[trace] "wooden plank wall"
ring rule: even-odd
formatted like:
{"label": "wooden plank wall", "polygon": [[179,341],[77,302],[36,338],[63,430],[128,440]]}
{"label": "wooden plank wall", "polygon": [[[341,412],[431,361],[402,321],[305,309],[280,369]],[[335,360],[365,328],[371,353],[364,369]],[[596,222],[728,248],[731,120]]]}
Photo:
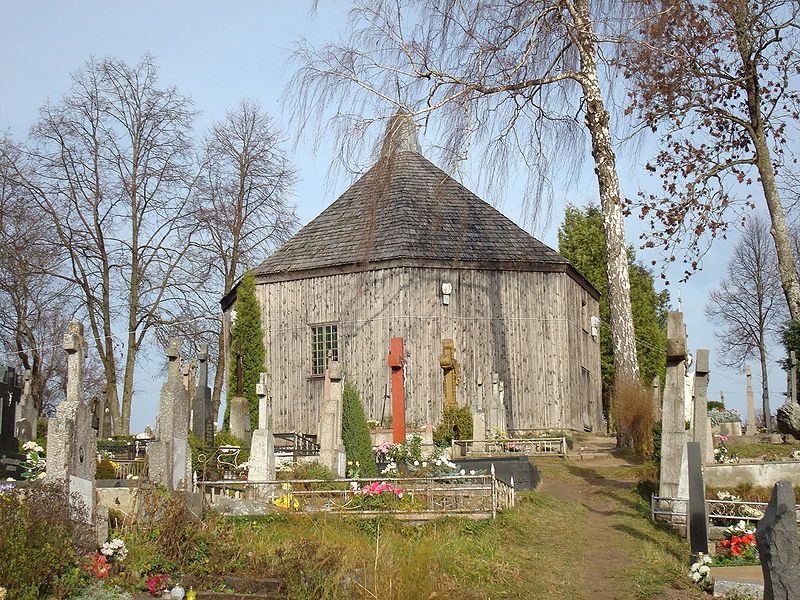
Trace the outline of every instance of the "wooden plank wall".
{"label": "wooden plank wall", "polygon": [[[601,427],[599,343],[590,337],[588,318],[598,314],[598,303],[565,273],[554,273],[449,269],[394,268],[258,285],[258,296],[263,308],[267,363],[276,429],[316,433],[321,402],[322,379],[311,377],[310,325],[337,322],[342,366],[361,391],[368,417],[377,420],[390,414],[389,370],[386,365],[389,337],[403,336],[407,353],[407,420],[421,426],[439,423],[442,405],[442,373],[438,362],[442,339],[454,338],[457,359],[461,364],[461,380],[457,389],[459,404],[479,402],[477,381],[482,378],[486,395],[491,392],[491,372],[498,371],[506,386],[506,399],[510,409],[510,429],[563,428],[582,430],[584,426]],[[448,307],[442,304],[441,283],[447,281],[454,286]]]}

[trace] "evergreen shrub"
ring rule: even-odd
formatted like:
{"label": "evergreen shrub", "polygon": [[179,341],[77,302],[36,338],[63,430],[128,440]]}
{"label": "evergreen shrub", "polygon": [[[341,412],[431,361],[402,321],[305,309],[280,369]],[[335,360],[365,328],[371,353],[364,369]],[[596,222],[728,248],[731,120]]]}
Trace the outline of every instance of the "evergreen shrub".
{"label": "evergreen shrub", "polygon": [[443,411],[441,424],[435,429],[433,436],[434,443],[438,446],[449,446],[453,439],[472,439],[473,429],[472,413],[469,406],[458,406],[454,404],[446,404]]}
{"label": "evergreen shrub", "polygon": [[[377,477],[377,468],[374,457],[369,427],[358,390],[352,381],[345,380],[343,395],[342,420],[342,439],[344,444],[347,461],[353,464],[350,470],[357,470],[360,477]],[[360,463],[357,469],[353,468],[356,462]]]}

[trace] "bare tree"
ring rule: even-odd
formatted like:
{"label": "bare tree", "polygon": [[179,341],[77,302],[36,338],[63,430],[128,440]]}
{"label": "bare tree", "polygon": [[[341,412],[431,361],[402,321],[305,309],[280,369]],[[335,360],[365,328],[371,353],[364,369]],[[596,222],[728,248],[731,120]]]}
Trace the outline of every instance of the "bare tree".
{"label": "bare tree", "polygon": [[7,138],[0,140],[0,155],[0,347],[9,360],[9,365],[31,371],[31,391],[36,408],[43,413],[53,407],[61,396],[64,362],[61,348],[64,329],[75,305],[71,285],[66,281],[53,278],[49,273],[63,270],[66,265],[65,252],[51,241],[49,220],[41,212],[30,194],[15,175],[16,165],[24,151]]}
{"label": "bare tree", "polygon": [[747,190],[738,198],[730,191],[755,182],[761,189],[770,218],[780,280],[792,319],[800,319],[800,284],[797,277],[787,221],[776,174],[787,146],[787,127],[798,118],[797,59],[797,17],[800,6],[796,0],[662,0],[656,3],[661,12],[646,28],[647,45],[628,55],[627,73],[633,85],[633,106],[651,129],[663,132],[662,148],[649,170],[660,173],[665,194],[642,197],[642,217],[649,217],[655,235],[648,243],[670,249],[689,240],[685,261],[691,265],[684,275],[689,276],[712,239],[725,233],[731,220],[731,210],[739,201],[749,209],[755,206]]}
{"label": "bare tree", "polygon": [[[294,232],[299,221],[289,200],[290,190],[296,178],[280,145],[281,140],[271,119],[256,102],[242,100],[235,110],[227,112],[224,119],[214,124],[205,139],[203,176],[198,189],[196,214],[201,226],[201,235],[197,238],[198,258],[211,268],[202,296],[214,299],[216,305],[203,312],[208,315],[219,315],[218,299],[228,295],[239,277]],[[212,397],[215,413],[219,408],[225,371],[223,323],[218,316],[215,320],[218,341],[216,350],[217,364]]]}
{"label": "bare tree", "polygon": [[754,217],[748,222],[730,259],[722,283],[710,293],[705,314],[723,328],[715,331],[722,356],[722,364],[740,369],[748,359],[757,356],[760,362],[763,410],[766,428],[770,428],[770,413],[767,362],[768,355],[767,342],[768,335],[775,332],[785,316],[785,305],[777,272],[774,246],[770,243],[768,226],[764,220]]}
{"label": "bare tree", "polygon": [[74,74],[71,91],[58,102],[45,104],[31,134],[38,145],[29,155],[37,173],[29,178],[18,168],[17,173],[48,217],[52,234],[68,255],[69,273],[54,273],[77,287],[104,371],[109,402],[117,434],[128,434],[137,356],[150,331],[180,318],[179,301],[191,292],[193,272],[183,261],[197,225],[187,212],[194,181],[190,133],[194,113],[191,101],[173,88],[159,87],[156,67],[149,56],[134,67],[116,59],[90,60],[83,70]]}
{"label": "bare tree", "polygon": [[[437,112],[448,154],[455,160],[462,159],[473,144],[483,144],[488,153],[483,161],[494,183],[504,180],[510,166],[521,160],[531,175],[532,189],[539,189],[550,157],[561,166],[563,157],[575,158],[580,114],[589,136],[599,192],[607,250],[611,324],[617,380],[638,379],[639,372],[632,318],[623,208],[607,109],[601,85],[602,54],[598,51],[620,19],[625,3],[578,0],[358,0],[346,42],[315,48],[303,42],[295,55],[301,67],[287,90],[302,125],[309,116],[333,113],[348,123],[342,145],[346,153],[361,137],[372,119],[352,116],[371,112],[384,120],[399,109],[420,120]],[[323,122],[322,133],[327,137],[333,129]]]}

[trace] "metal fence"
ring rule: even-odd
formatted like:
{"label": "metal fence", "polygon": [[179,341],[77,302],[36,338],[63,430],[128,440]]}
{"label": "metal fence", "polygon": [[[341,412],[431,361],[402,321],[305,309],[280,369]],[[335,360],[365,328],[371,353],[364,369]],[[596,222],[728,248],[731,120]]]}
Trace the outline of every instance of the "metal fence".
{"label": "metal fence", "polygon": [[451,448],[453,458],[464,457],[479,454],[523,454],[531,456],[550,456],[565,457],[567,453],[567,442],[565,437],[543,437],[541,438],[519,438],[484,440],[453,440]]}
{"label": "metal fence", "polygon": [[[413,516],[417,521],[444,516],[465,516],[478,519],[495,518],[498,511],[513,507],[515,503],[513,480],[510,485],[496,478],[493,471],[488,475],[459,475],[442,477],[359,479],[248,481],[197,481],[196,487],[212,507],[229,503],[233,500],[247,500],[262,504],[263,512],[273,512],[280,509],[310,513],[319,512],[365,516],[387,514]],[[364,489],[375,483],[390,484],[398,493],[393,491],[372,495],[365,493]]]}
{"label": "metal fence", "polygon": [[316,440],[316,436],[312,436],[293,432],[287,433],[273,433],[274,447],[276,456],[291,456],[293,461],[296,462],[298,458],[308,456],[315,456],[319,454],[319,445]]}
{"label": "metal fence", "polygon": [[[742,501],[711,499],[706,499],[706,508],[710,525],[727,526],[739,521],[757,522],[762,518],[767,506],[765,502]],[[688,499],[660,497],[653,495],[651,499],[651,520],[668,520],[685,524],[687,512]],[[797,519],[800,523],[800,504],[797,508]]]}

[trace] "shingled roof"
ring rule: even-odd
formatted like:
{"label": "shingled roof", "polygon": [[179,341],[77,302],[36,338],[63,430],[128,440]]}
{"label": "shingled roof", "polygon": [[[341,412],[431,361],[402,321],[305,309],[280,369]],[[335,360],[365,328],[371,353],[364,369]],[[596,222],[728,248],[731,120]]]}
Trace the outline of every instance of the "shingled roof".
{"label": "shingled roof", "polygon": [[501,263],[508,269],[516,265],[523,270],[563,270],[569,263],[563,256],[532,236],[421,155],[415,133],[409,134],[407,128],[394,147],[385,141],[382,158],[334,202],[254,270],[256,276],[356,265],[372,268],[387,261],[432,262],[486,268]]}

